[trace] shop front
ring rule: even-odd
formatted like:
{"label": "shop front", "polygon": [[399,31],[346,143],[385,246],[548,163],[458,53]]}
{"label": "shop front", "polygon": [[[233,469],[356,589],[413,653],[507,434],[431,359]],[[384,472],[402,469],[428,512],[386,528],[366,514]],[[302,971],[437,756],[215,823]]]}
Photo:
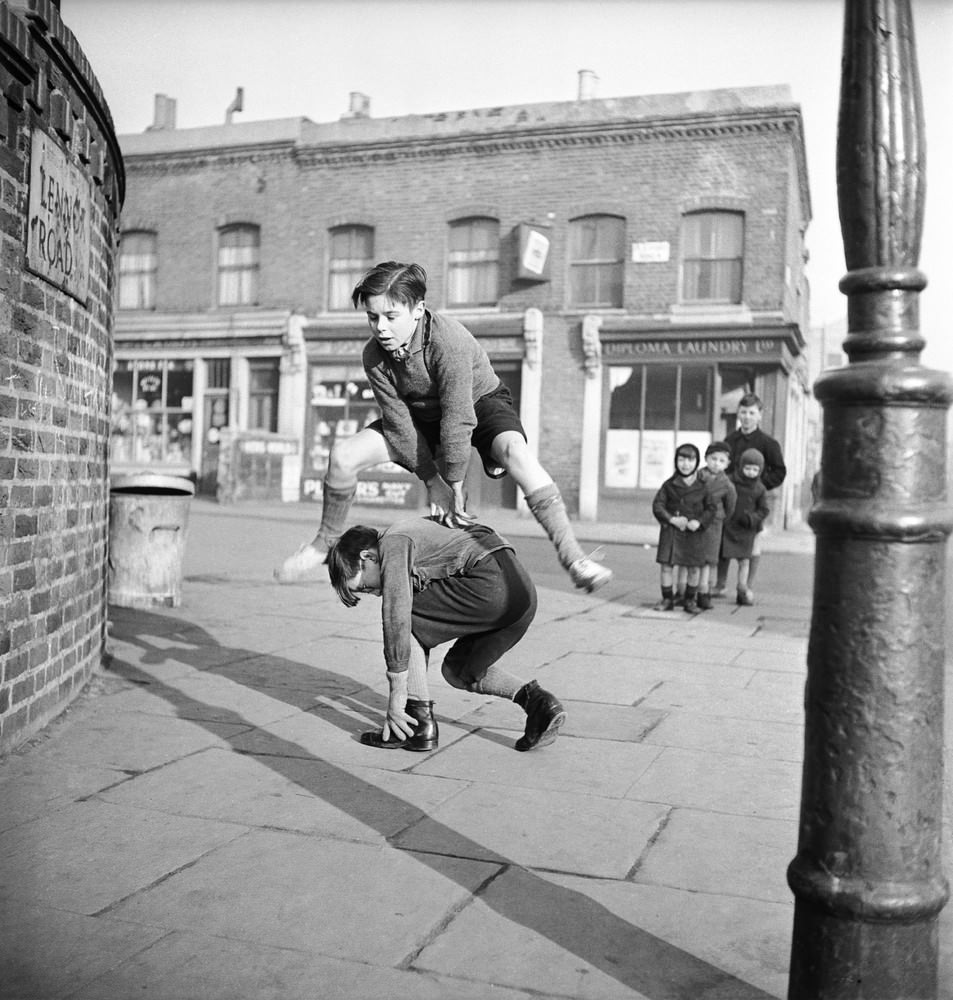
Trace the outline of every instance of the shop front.
{"label": "shop front", "polygon": [[602,331],[601,352],[602,435],[598,478],[598,517],[609,521],[643,516],[660,484],[673,473],[676,446],[687,442],[695,444],[702,454],[712,441],[722,439],[735,428],[739,401],[745,393],[755,392],[765,404],[763,430],[777,438],[786,454],[788,383],[796,369],[797,344],[790,329],[659,337]]}

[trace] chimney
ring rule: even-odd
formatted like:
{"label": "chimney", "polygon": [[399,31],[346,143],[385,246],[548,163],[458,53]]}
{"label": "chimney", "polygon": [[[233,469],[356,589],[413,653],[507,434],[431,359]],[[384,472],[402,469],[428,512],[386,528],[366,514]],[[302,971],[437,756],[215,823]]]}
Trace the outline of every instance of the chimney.
{"label": "chimney", "polygon": [[243,88],[238,86],[235,97],[226,110],[225,124],[231,124],[233,113],[243,111]]}
{"label": "chimney", "polygon": [[582,101],[594,99],[597,95],[597,91],[599,79],[597,75],[591,70],[585,69],[578,70],[578,93],[577,100]]}
{"label": "chimney", "polygon": [[364,93],[352,91],[349,95],[349,109],[347,113],[341,116],[341,119],[370,118],[370,97]]}
{"label": "chimney", "polygon": [[146,131],[159,130],[174,130],[176,126],[176,100],[163,94],[156,94],[154,101],[154,123],[147,127]]}

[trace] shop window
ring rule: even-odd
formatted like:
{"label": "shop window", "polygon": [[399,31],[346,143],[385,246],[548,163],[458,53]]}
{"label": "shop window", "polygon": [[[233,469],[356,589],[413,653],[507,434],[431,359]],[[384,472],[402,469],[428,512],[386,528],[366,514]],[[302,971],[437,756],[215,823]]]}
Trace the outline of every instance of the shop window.
{"label": "shop window", "polygon": [[258,301],[260,239],[258,226],[248,225],[235,225],[220,229],[218,244],[218,305],[223,306],[256,305]]}
{"label": "shop window", "polygon": [[353,308],[351,297],[353,290],[363,276],[373,265],[374,243],[374,231],[370,226],[338,226],[330,231],[330,253],[328,287],[328,309],[335,311],[349,310]]}
{"label": "shop window", "polygon": [[155,232],[141,231],[130,231],[122,235],[118,264],[119,274],[118,308],[132,310],[151,310],[155,308],[157,262],[157,238]]}
{"label": "shop window", "polygon": [[[353,436],[381,416],[375,397],[362,367],[358,364],[332,364],[311,367],[310,410],[302,488],[304,496],[320,499],[332,447],[336,441]],[[414,506],[417,498],[415,477],[394,462],[387,462],[361,473],[357,487],[357,502],[383,506]]]}
{"label": "shop window", "polygon": [[499,268],[499,222],[494,218],[474,217],[451,222],[449,234],[448,271],[448,305],[455,306],[469,305],[474,306],[495,305],[498,300]]}
{"label": "shop window", "polygon": [[591,215],[570,220],[570,301],[573,306],[622,307],[623,301],[625,219],[608,215]]}
{"label": "shop window", "polygon": [[249,361],[249,392],[248,429],[277,432],[279,377],[279,363],[277,359]]}
{"label": "shop window", "polygon": [[193,362],[184,360],[119,360],[114,373],[111,418],[110,458],[114,464],[162,464],[188,468],[191,464],[193,395]]}
{"label": "shop window", "polygon": [[737,212],[718,211],[691,213],[683,217],[682,236],[682,298],[684,302],[708,302],[738,304],[742,302],[742,269],[744,234],[744,215]]}
{"label": "shop window", "polygon": [[674,455],[677,444],[693,442],[702,454],[711,440],[712,401],[714,368],[703,365],[635,365],[609,367],[610,396],[603,485],[608,488],[629,489],[655,489],[674,472]]}

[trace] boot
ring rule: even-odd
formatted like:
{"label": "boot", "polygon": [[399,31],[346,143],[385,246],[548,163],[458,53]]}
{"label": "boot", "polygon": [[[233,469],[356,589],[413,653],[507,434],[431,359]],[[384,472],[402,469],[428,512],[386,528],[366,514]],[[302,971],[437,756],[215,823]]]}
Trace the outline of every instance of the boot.
{"label": "boot", "polygon": [[752,606],[754,603],[754,593],[748,588],[739,587],[737,590],[736,603],[740,606]]}
{"label": "boot", "polygon": [[515,750],[522,752],[548,745],[556,739],[559,730],[566,720],[566,713],[560,702],[551,694],[538,686],[538,682],[534,680],[525,684],[514,696],[514,701],[526,711],[527,719],[523,736],[515,743]]}
{"label": "boot", "polygon": [[301,582],[315,579],[320,567],[325,564],[328,550],[335,540],[343,533],[349,511],[356,492],[356,486],[343,490],[332,487],[326,481],[323,485],[323,505],[321,525],[315,539],[301,546],[274,571],[274,578],[281,584]]}
{"label": "boot", "polygon": [[683,608],[686,613],[694,614],[699,612],[699,608],[696,600],[697,588],[692,586],[687,586],[685,592]]}
{"label": "boot", "polygon": [[699,610],[710,610],[712,606],[711,596],[709,592],[699,592],[697,596],[697,606]]}
{"label": "boot", "polygon": [[411,737],[407,738],[391,736],[386,742],[382,737],[382,730],[361,733],[360,742],[365,745],[383,749],[403,749],[416,752],[430,751],[437,748],[439,734],[438,725],[433,715],[433,702],[414,699],[407,699],[405,711],[418,722]]}
{"label": "boot", "polygon": [[564,502],[556,485],[552,483],[531,492],[525,498],[533,516],[546,532],[554,546],[560,563],[569,574],[575,586],[590,593],[608,583],[612,577],[612,571],[584,554],[576,539],[567,514]]}
{"label": "boot", "polygon": [[673,587],[664,585],[661,589],[661,601],[655,605],[653,610],[660,611],[670,611],[674,609]]}

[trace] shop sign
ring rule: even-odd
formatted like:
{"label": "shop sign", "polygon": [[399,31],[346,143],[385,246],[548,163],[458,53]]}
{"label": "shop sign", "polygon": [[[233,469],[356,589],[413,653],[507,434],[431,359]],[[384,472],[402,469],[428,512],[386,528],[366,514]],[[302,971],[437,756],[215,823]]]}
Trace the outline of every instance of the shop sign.
{"label": "shop sign", "polygon": [[27,268],[85,305],[88,296],[91,219],[91,197],[89,180],[67,157],[63,150],[42,131],[34,131],[32,137],[26,258]]}
{"label": "shop sign", "polygon": [[274,441],[257,439],[239,440],[238,445],[240,451],[246,454],[289,455],[297,454],[298,450],[297,441]]}
{"label": "shop sign", "polygon": [[631,258],[633,263],[643,263],[666,262],[670,261],[670,243],[666,241],[648,241],[644,242],[632,242],[631,247]]}
{"label": "shop sign", "polygon": [[758,355],[779,360],[781,356],[782,341],[777,338],[726,339],[700,338],[688,340],[656,340],[602,341],[602,353],[605,358],[659,358],[730,357]]}

